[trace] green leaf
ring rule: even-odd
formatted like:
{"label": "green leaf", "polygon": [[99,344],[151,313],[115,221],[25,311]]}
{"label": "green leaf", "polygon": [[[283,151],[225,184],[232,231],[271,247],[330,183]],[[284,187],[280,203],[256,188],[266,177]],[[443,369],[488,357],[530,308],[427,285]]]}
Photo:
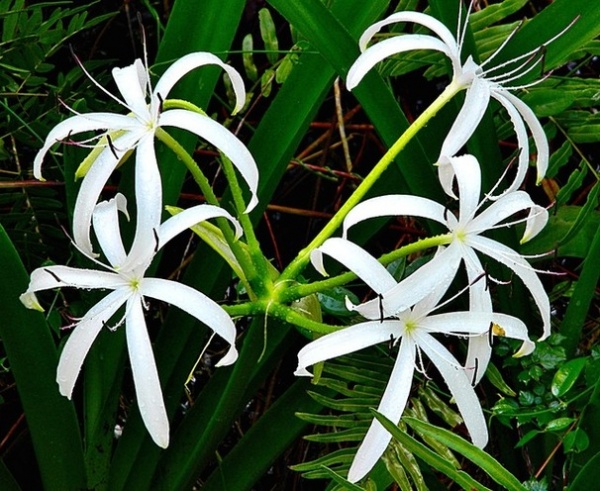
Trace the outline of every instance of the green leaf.
{"label": "green leaf", "polygon": [[563,441],[563,445],[565,453],[579,453],[583,452],[589,448],[590,442],[590,438],[584,430],[580,428],[576,428],[574,431],[570,432],[564,437]]}
{"label": "green leaf", "polygon": [[[469,475],[453,466],[452,464],[406,433],[384,416],[374,410],[371,410],[376,419],[389,431],[394,439],[395,439],[409,451],[428,464],[431,468],[444,474],[466,490],[490,491],[489,489],[478,482]],[[416,421],[420,421],[412,418],[404,418],[404,420],[410,419]],[[519,491],[526,491],[522,487]]]}
{"label": "green leaf", "polygon": [[351,483],[332,470],[324,466],[323,465],[322,469],[325,474],[329,477],[336,483],[343,487],[344,490],[353,491],[364,491],[361,487]]}
{"label": "green leaf", "polygon": [[272,65],[279,59],[279,46],[275,26],[270,11],[263,7],[259,12],[259,26],[260,32],[266,51],[267,58]]}
{"label": "green leaf", "polygon": [[317,293],[318,298],[322,308],[325,313],[338,317],[345,317],[354,315],[355,314],[346,308],[346,297],[354,304],[356,304],[360,302],[356,295],[345,287],[335,287],[325,291]]}
{"label": "green leaf", "polygon": [[527,104],[535,113],[539,117],[552,116],[562,112],[569,108],[575,102],[575,95],[563,91],[558,89],[540,89],[536,90],[533,90],[522,97],[523,102]]}
{"label": "green leaf", "polygon": [[82,443],[73,403],[59,394],[56,379],[58,356],[54,341],[42,314],[25,308],[18,298],[27,288],[29,278],[18,255],[4,229],[0,225],[0,269],[2,276],[0,283],[0,297],[2,301],[2,315],[0,319],[0,333],[16,383],[28,426],[45,490],[76,490],[86,488]]}
{"label": "green leaf", "polygon": [[484,451],[450,431],[443,429],[413,418],[402,418],[405,422],[420,434],[425,434],[433,437],[470,460],[485,472],[496,482],[509,490],[520,491],[526,491],[526,489],[516,477],[510,473],[494,458]]}
{"label": "green leaf", "polygon": [[547,431],[557,432],[562,431],[566,429],[576,421],[574,418],[566,417],[562,417],[560,418],[554,419],[547,423],[545,429]]}
{"label": "green leaf", "polygon": [[600,480],[600,451],[588,460],[572,482],[568,487],[569,491],[588,491],[594,488]]}
{"label": "green leaf", "polygon": [[596,288],[600,277],[600,269],[597,264],[597,258],[600,257],[600,228],[598,228],[589,249],[588,255],[584,261],[579,279],[576,284],[560,328],[560,331],[566,338],[563,344],[567,353],[572,356],[574,353],[581,338],[581,334],[589,308],[594,297]]}
{"label": "green leaf", "polygon": [[587,363],[587,358],[576,358],[566,362],[562,365],[560,367],[554,375],[551,385],[551,391],[554,396],[559,398],[562,397],[572,388],[583,371]]}
{"label": "green leaf", "polygon": [[244,435],[241,441],[230,451],[204,483],[202,487],[203,491],[230,489],[241,491],[251,489],[259,478],[263,476],[275,459],[285,451],[301,434],[308,425],[295,416],[295,411],[319,411],[322,407],[306,394],[306,389],[310,386],[310,382],[304,378],[295,382]]}
{"label": "green leaf", "polygon": [[485,374],[490,383],[504,394],[510,397],[516,397],[516,392],[512,388],[508,386],[497,367],[493,363],[489,363]]}
{"label": "green leaf", "polygon": [[248,33],[243,39],[242,44],[243,56],[242,54],[243,63],[246,75],[249,80],[253,82],[257,80],[258,76],[258,71],[254,61],[253,52],[253,41],[252,34]]}

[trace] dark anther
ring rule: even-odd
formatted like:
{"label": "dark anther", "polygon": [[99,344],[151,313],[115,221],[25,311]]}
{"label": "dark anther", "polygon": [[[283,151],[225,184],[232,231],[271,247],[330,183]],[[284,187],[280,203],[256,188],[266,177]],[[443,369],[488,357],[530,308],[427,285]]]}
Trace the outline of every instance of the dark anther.
{"label": "dark anther", "polygon": [[158,234],[155,228],[154,227],[153,232],[155,240],[155,244],[154,253],[158,253],[157,252],[159,248],[159,244],[160,242]]}
{"label": "dark anther", "polygon": [[394,334],[390,334],[390,339],[388,344],[388,348],[389,356],[392,356],[392,353],[394,345],[395,339],[393,335]]}
{"label": "dark anther", "polygon": [[44,271],[51,275],[57,282],[62,282],[62,281],[55,273],[48,269],[44,269]]}
{"label": "dark anther", "polygon": [[159,113],[162,113],[163,111],[164,100],[160,93],[158,93],[156,94],[159,101]]}
{"label": "dark anther", "polygon": [[380,318],[380,323],[383,323],[384,318],[383,299],[383,295],[379,293],[378,295],[378,299]]}
{"label": "dark anther", "polygon": [[477,375],[479,366],[479,362],[478,358],[475,358],[474,362],[473,377],[471,384],[473,386],[475,386],[475,382],[477,379]]}
{"label": "dark anther", "polygon": [[493,329],[494,323],[492,322],[490,322],[490,326],[488,332],[488,342],[490,346],[490,348],[493,344]]}
{"label": "dark anther", "polygon": [[109,147],[111,151],[117,160],[119,159],[118,155],[112,141],[112,139],[108,133],[106,136]]}

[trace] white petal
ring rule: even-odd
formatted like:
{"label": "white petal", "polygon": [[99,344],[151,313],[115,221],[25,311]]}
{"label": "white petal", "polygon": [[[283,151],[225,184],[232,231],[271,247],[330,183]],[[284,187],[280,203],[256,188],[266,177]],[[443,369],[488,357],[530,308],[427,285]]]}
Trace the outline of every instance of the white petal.
{"label": "white petal", "polygon": [[490,199],[497,199],[498,197],[516,190],[521,186],[525,179],[529,165],[530,150],[527,131],[520,113],[510,101],[505,97],[503,90],[494,90],[492,95],[506,110],[515,130],[519,151],[516,174],[512,183],[498,196],[490,196]]}
{"label": "white petal", "polygon": [[166,99],[170,91],[177,81],[190,71],[201,66],[208,65],[218,65],[226,71],[231,81],[234,92],[236,96],[236,105],[232,114],[236,113],[244,107],[246,98],[244,83],[240,74],[232,67],[226,64],[216,56],[210,53],[201,52],[197,52],[183,56],[170,66],[164,73],[158,82],[154,90],[154,94]]}
{"label": "white petal", "polygon": [[124,288],[112,292],[90,309],[77,325],[68,338],[61,353],[57,369],[57,382],[59,386],[60,393],[70,399],[77,378],[85,358],[98,334],[102,328],[125,302],[129,294]]}
{"label": "white petal", "polygon": [[349,70],[346,81],[346,85],[348,90],[355,88],[362,79],[377,63],[390,56],[404,52],[422,49],[439,51],[447,55],[448,57],[453,58],[453,54],[450,48],[437,38],[428,35],[424,35],[410,34],[412,35],[399,36],[387,39],[376,44],[370,47],[357,58]]}
{"label": "white petal", "polygon": [[144,122],[149,122],[151,117],[147,101],[148,74],[141,60],[137,58],[133,64],[122,68],[113,68],[112,74],[117,86],[125,101],[128,107],[138,118]]}
{"label": "white petal", "polygon": [[161,177],[157,162],[154,145],[154,133],[146,133],[139,142],[136,151],[135,174],[136,212],[136,225],[134,238],[126,262],[123,266],[124,269],[130,269],[134,267],[139,267],[144,270],[149,266],[156,252],[157,246],[155,234],[161,222],[161,215],[163,210]]}
{"label": "white petal", "polygon": [[488,208],[481,213],[467,225],[467,230],[471,233],[480,233],[493,227],[510,217],[524,210],[530,210],[528,219],[526,221],[526,229],[523,236],[522,243],[532,238],[542,230],[548,221],[548,213],[546,209],[535,204],[527,192],[521,191],[514,191],[501,197]]}
{"label": "white petal", "polygon": [[455,275],[461,260],[458,248],[452,244],[423,266],[389,290],[382,293],[382,298],[376,298],[353,308],[363,316],[370,319],[377,319],[381,317],[390,317],[404,311],[434,292],[438,293],[449,287]]}
{"label": "white petal", "polygon": [[216,206],[206,204],[202,204],[187,209],[169,218],[159,227],[157,235],[159,240],[158,247],[160,249],[175,236],[201,222],[218,217],[222,217],[231,221],[235,228],[237,238],[241,235],[242,229],[237,220],[233,217],[225,210]]}
{"label": "white petal", "polygon": [[232,346],[228,352],[219,362],[216,366],[229,365],[237,359],[238,354],[235,347],[236,331],[235,325],[227,313],[215,302],[200,292],[184,284],[158,278],[144,278],[141,283],[140,291],[143,296],[148,296],[176,306],[196,318],[210,328]]}
{"label": "white petal", "polygon": [[523,341],[522,345],[518,352],[512,356],[519,357],[530,354],[535,348],[535,344],[529,338],[527,326],[518,318],[508,315],[500,313],[493,313],[493,322],[498,326],[491,332],[496,336],[506,337]]}
{"label": "white petal", "polygon": [[549,147],[546,135],[541,124],[531,109],[517,97],[506,91],[503,91],[502,94],[519,112],[529,127],[537,149],[537,158],[536,162],[537,172],[537,183],[539,184],[546,173],[548,167],[549,157]]}
{"label": "white petal", "polygon": [[[490,290],[487,277],[481,276],[485,271],[475,251],[469,247],[464,247],[463,252],[463,260],[467,273],[469,284],[469,310],[477,312],[487,312],[491,313],[493,309]],[[492,353],[492,349],[488,334],[469,337],[467,355],[465,367],[468,372],[472,372],[472,385],[476,385],[481,379],[487,369]]]}
{"label": "white petal", "polygon": [[298,366],[295,372],[296,376],[311,376],[305,368],[317,363],[347,354],[381,343],[390,341],[390,337],[397,339],[402,335],[403,329],[402,322],[395,320],[384,320],[383,322],[372,321],[356,324],[325,335],[311,342],[302,348],[298,354]]}
{"label": "white petal", "polygon": [[548,211],[543,207],[536,205],[531,207],[528,217],[526,221],[526,229],[520,242],[524,243],[528,241],[537,235],[546,225],[548,221],[549,217]]}
{"label": "white petal", "polygon": [[482,236],[469,237],[469,244],[475,249],[489,256],[510,268],[519,277],[530,292],[540,312],[543,324],[543,334],[539,341],[546,339],[550,334],[550,305],[548,296],[538,276],[532,268],[517,252],[502,244]]}
{"label": "white petal", "polygon": [[323,243],[320,247],[311,252],[311,261],[317,270],[326,276],[323,266],[322,254],[327,254],[338,261],[364,281],[371,289],[378,293],[386,291],[392,288],[396,285],[396,281],[383,265],[367,252],[357,245],[343,238],[330,238]]}
{"label": "white petal", "polygon": [[141,299],[138,295],[129,300],[127,307],[126,330],[127,344],[139,410],[143,421],[154,442],[161,448],[166,448],[169,443],[169,423],[164,403],[156,365],[143,313]]}
{"label": "white petal", "polygon": [[46,153],[55,144],[67,140],[72,136],[83,132],[101,130],[113,130],[128,129],[135,125],[135,120],[126,116],[109,113],[89,113],[91,114],[78,115],[68,118],[57,125],[51,130],[47,136],[43,146],[35,156],[33,170],[34,176],[38,179],[42,179],[41,172],[41,166]]}
{"label": "white petal", "polygon": [[234,134],[218,123],[206,116],[180,109],[174,109],[162,113],[159,122],[159,126],[171,126],[187,130],[208,141],[226,156],[238,170],[250,188],[252,196],[246,212],[251,211],[259,203],[256,195],[258,183],[258,169],[254,159],[246,147]]}
{"label": "white petal", "polygon": [[440,333],[448,335],[455,335],[459,336],[469,334],[483,334],[488,332],[490,324],[492,320],[492,312],[485,312],[462,311],[460,312],[451,312],[429,316],[423,319],[419,322],[419,326],[431,333]]}
{"label": "white petal", "polygon": [[[406,406],[408,398],[410,394],[415,365],[415,346],[411,339],[403,338],[400,344],[399,353],[379,407],[378,411],[393,422],[398,423]],[[359,448],[348,473],[348,481],[356,482],[365,477],[377,462],[385,450],[391,439],[391,435],[377,420],[373,420],[372,424]]]}
{"label": "white petal", "polygon": [[124,263],[126,256],[126,252],[124,248],[119,225],[119,211],[125,214],[129,218],[127,214],[127,201],[124,195],[118,193],[113,199],[99,203],[95,208],[93,214],[93,224],[97,239],[105,256],[113,267]]}
{"label": "white petal", "polygon": [[488,441],[488,434],[486,422],[482,412],[481,405],[466,374],[452,355],[445,347],[431,336],[423,332],[417,331],[415,335],[418,345],[427,355],[439,371],[451,392],[457,405],[474,445],[480,448],[484,448]]}
{"label": "white petal", "polygon": [[446,219],[444,218],[446,211],[443,206],[429,199],[421,197],[408,195],[387,195],[369,199],[356,205],[347,215],[343,223],[343,235],[346,236],[349,228],[360,222],[370,218],[394,216],[415,216],[432,219],[442,224],[446,225]]}
{"label": "white petal", "polygon": [[489,83],[483,79],[475,77],[467,90],[464,103],[446,137],[442,145],[440,160],[447,159],[454,157],[467,142],[470,137],[472,136],[484,115],[489,103],[490,95],[490,90]]}
{"label": "white petal", "polygon": [[458,58],[458,47],[456,39],[449,29],[441,22],[435,18],[424,13],[404,11],[395,13],[384,19],[375,23],[365,30],[360,39],[359,44],[361,51],[365,50],[368,43],[376,33],[380,31],[382,27],[393,23],[408,22],[416,23],[426,27],[436,34]]}
{"label": "white petal", "polygon": [[62,287],[71,287],[85,289],[115,289],[125,285],[124,281],[117,274],[110,272],[75,268],[66,266],[54,265],[38,268],[32,272],[30,281],[27,292],[30,293]]}
{"label": "white petal", "polygon": [[112,147],[107,147],[102,151],[85,176],[78,192],[73,214],[73,238],[76,245],[85,253],[92,256],[93,252],[90,237],[90,231],[93,212],[103,189],[112,173],[124,155],[136,145],[138,138],[138,132],[128,132],[115,140]]}
{"label": "white petal", "polygon": [[457,183],[460,198],[459,217],[459,223],[464,226],[474,217],[479,202],[481,183],[481,172],[479,163],[475,157],[471,155],[465,155],[457,157],[450,158],[450,164],[453,168]]}

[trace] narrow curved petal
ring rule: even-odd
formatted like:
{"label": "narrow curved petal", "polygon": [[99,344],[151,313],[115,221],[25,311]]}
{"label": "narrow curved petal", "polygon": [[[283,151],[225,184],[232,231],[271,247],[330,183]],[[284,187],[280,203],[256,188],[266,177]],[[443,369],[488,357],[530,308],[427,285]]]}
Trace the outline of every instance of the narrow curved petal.
{"label": "narrow curved petal", "polygon": [[365,51],[367,45],[374,35],[379,32],[381,28],[394,23],[407,22],[416,23],[428,28],[438,36],[448,47],[451,52],[458,58],[458,44],[454,36],[451,32],[443,23],[431,16],[419,12],[405,11],[395,13],[384,19],[371,25],[360,37],[359,44],[361,51]]}
{"label": "narrow curved petal", "polygon": [[174,109],[162,113],[159,120],[159,126],[171,126],[187,130],[208,141],[226,156],[238,170],[248,185],[252,194],[251,200],[247,207],[246,212],[250,211],[258,204],[257,191],[259,174],[256,162],[246,147],[234,134],[218,123],[206,116],[179,109]]}
{"label": "narrow curved petal", "polygon": [[364,317],[370,319],[377,319],[393,316],[408,309],[435,291],[439,292],[444,289],[448,289],[455,275],[461,260],[459,248],[452,244],[434,258],[389,290],[381,294],[381,298],[376,298],[352,308]]}
{"label": "narrow curved petal", "polygon": [[119,224],[119,212],[124,213],[129,218],[127,212],[127,201],[124,195],[118,193],[113,199],[99,203],[95,208],[93,214],[93,226],[101,249],[111,265],[115,267],[124,263],[127,255],[123,245]]}
{"label": "narrow curved petal", "polygon": [[184,284],[159,278],[143,278],[140,288],[140,293],[144,296],[148,296],[172,304],[191,315],[210,328],[232,346],[227,353],[219,362],[217,366],[229,365],[237,359],[238,354],[235,347],[236,331],[235,325],[227,313],[215,302],[200,292]]}
{"label": "narrow curved petal", "polygon": [[500,313],[494,313],[492,320],[495,325],[492,329],[493,336],[506,337],[523,341],[521,348],[512,356],[517,357],[525,356],[531,353],[535,348],[535,343],[530,340],[529,338],[527,326],[519,319],[513,316]]}
{"label": "narrow curved petal", "polygon": [[431,333],[440,333],[448,335],[455,335],[459,336],[471,334],[483,334],[488,332],[493,316],[492,312],[460,311],[462,312],[451,312],[429,316],[423,319],[419,322],[419,326]]}
{"label": "narrow curved petal", "polygon": [[242,235],[242,229],[238,221],[222,208],[207,204],[202,204],[187,209],[171,217],[161,224],[158,230],[158,249],[162,248],[168,241],[182,232],[199,223],[213,218],[220,217],[226,218],[234,225],[236,232],[236,238]]}
{"label": "narrow curved petal", "polygon": [[[530,129],[537,151],[536,167],[537,169],[537,183],[539,184],[545,175],[548,167],[549,159],[549,147],[547,138],[541,124],[531,109],[517,97],[507,91],[502,90],[502,94],[519,112]],[[494,95],[497,99],[498,92]]]}
{"label": "narrow curved petal", "polygon": [[529,194],[523,191],[515,191],[503,196],[482,212],[469,223],[467,227],[469,233],[473,233],[478,234],[493,227],[519,212],[530,209],[537,206],[532,200]]}
{"label": "narrow curved petal", "polygon": [[113,272],[75,268],[67,266],[55,265],[38,268],[32,272],[30,282],[26,293],[32,293],[45,290],[63,287],[71,287],[85,289],[116,289],[125,285],[123,279]]}
{"label": "narrow curved petal", "polygon": [[504,95],[503,90],[492,90],[492,97],[498,101],[506,110],[513,125],[517,138],[517,142],[519,150],[516,174],[512,183],[501,193],[495,196],[490,196],[490,199],[496,199],[508,193],[515,191],[521,186],[525,179],[529,165],[530,151],[528,134],[521,115],[514,106]]}
{"label": "narrow curved petal", "polygon": [[469,238],[469,245],[475,249],[489,256],[508,267],[521,279],[526,287],[530,292],[540,312],[543,323],[543,334],[539,341],[546,339],[550,334],[551,323],[550,322],[550,305],[548,296],[538,276],[532,268],[517,252],[506,246],[500,243],[483,236],[474,236]]}
{"label": "narrow curved petal", "polygon": [[[400,344],[399,353],[378,409],[378,411],[393,422],[398,423],[406,406],[411,389],[415,365],[415,344],[410,338],[403,338]],[[366,476],[369,471],[373,468],[387,447],[391,439],[391,435],[378,421],[374,420],[358,450],[348,473],[348,480],[354,483]]]}
{"label": "narrow curved petal", "polygon": [[145,321],[140,297],[137,295],[128,300],[126,320],[126,330],[127,344],[139,410],[143,421],[154,442],[161,448],[166,448],[169,443],[169,423],[164,403],[156,365]]}
{"label": "narrow curved petal", "polygon": [[396,281],[383,265],[367,252],[359,246],[343,238],[330,238],[324,242],[321,246],[311,252],[311,261],[314,267],[323,275],[328,276],[323,266],[323,254],[326,254],[335,259],[360,278],[372,289],[379,294],[392,288],[396,285]]}
{"label": "narrow curved petal", "polygon": [[98,334],[102,328],[125,302],[129,294],[126,290],[122,289],[112,292],[90,309],[77,325],[68,338],[61,353],[57,369],[57,381],[61,395],[70,398],[84,360]]}
{"label": "narrow curved petal", "polygon": [[371,70],[377,63],[390,56],[409,51],[422,49],[439,51],[445,54],[452,59],[454,54],[450,48],[437,38],[428,35],[424,35],[410,34],[412,35],[399,36],[387,39],[376,44],[370,47],[359,56],[350,68],[346,80],[346,85],[348,90],[354,89],[360,82],[367,72]]}
{"label": "narrow curved petal", "polygon": [[531,207],[528,217],[526,221],[526,228],[522,238],[520,242],[522,244],[530,240],[538,234],[546,225],[548,221],[549,217],[548,211],[543,207],[536,205]]}
{"label": "narrow curved petal", "polygon": [[113,131],[133,128],[136,124],[135,120],[126,116],[109,113],[89,113],[91,114],[77,115],[69,118],[56,125],[47,136],[43,146],[38,152],[34,160],[33,171],[35,179],[42,179],[41,172],[41,166],[44,158],[49,149],[55,144],[67,140],[72,136],[83,132],[101,130]]}
{"label": "narrow curved petal", "polygon": [[135,114],[141,121],[148,122],[152,119],[148,107],[146,90],[148,86],[148,74],[141,60],[137,58],[132,65],[121,68],[113,68],[112,75],[119,91],[122,95],[129,110]]}
{"label": "narrow curved petal", "polygon": [[451,392],[471,437],[473,444],[480,448],[485,447],[488,441],[488,434],[486,422],[482,412],[481,405],[465,372],[447,349],[429,334],[416,331],[415,335],[419,347],[423,350],[439,371]]}
{"label": "narrow curved petal", "polygon": [[93,256],[93,250],[90,238],[90,230],[93,212],[101,194],[110,176],[123,157],[130,149],[135,147],[139,136],[136,132],[127,132],[114,141],[113,145],[104,149],[90,168],[83,180],[77,196],[73,214],[73,240],[80,249],[89,256]]}
{"label": "narrow curved petal", "polygon": [[316,339],[302,348],[298,354],[298,365],[294,375],[301,376],[308,376],[312,375],[306,368],[317,363],[354,352],[380,343],[389,342],[390,336],[396,339],[402,336],[403,326],[401,322],[396,320],[384,320],[383,322],[372,321],[356,324],[331,333]]}
{"label": "narrow curved petal", "polygon": [[154,146],[154,132],[148,132],[139,141],[136,152],[135,173],[136,215],[136,225],[134,238],[124,268],[131,268],[135,266],[144,268],[148,267],[154,256],[157,248],[156,233],[160,225],[163,208],[162,197],[162,183]]}
{"label": "narrow curved petal", "polygon": [[474,217],[479,202],[481,182],[481,171],[479,163],[475,157],[467,154],[462,156],[450,158],[450,164],[454,171],[458,187],[460,200],[459,217],[459,223],[464,226]]}
{"label": "narrow curved petal", "polygon": [[446,221],[445,217],[446,209],[441,205],[429,199],[417,196],[407,195],[387,195],[369,199],[356,205],[346,216],[343,223],[343,236],[346,237],[348,229],[358,223],[370,218],[394,216],[414,216],[431,219],[445,225]]}
{"label": "narrow curved petal", "polygon": [[[469,283],[469,310],[476,312],[487,312],[492,313],[493,309],[490,289],[488,283],[488,278],[483,275],[485,270],[479,258],[473,249],[469,247],[464,247],[463,252],[463,259]],[[492,353],[492,348],[490,341],[489,334],[486,333],[482,335],[469,337],[467,355],[465,364],[465,368],[472,379],[472,385],[476,385],[480,381],[484,374],[490,361]]]}
{"label": "narrow curved petal", "polygon": [[[467,89],[464,103],[446,136],[442,145],[439,161],[443,163],[457,154],[473,134],[481,121],[489,104],[490,96],[490,87],[488,82],[478,77],[474,77],[469,88]],[[453,197],[451,190],[445,189],[446,193]]]}
{"label": "narrow curved petal", "polygon": [[160,94],[164,101],[177,81],[190,71],[196,68],[206,65],[217,65],[224,69],[230,78],[234,92],[236,96],[236,105],[232,114],[234,114],[241,110],[245,104],[246,96],[244,84],[242,77],[234,68],[224,62],[216,56],[210,53],[202,52],[197,52],[183,56],[170,66],[164,73],[157,83],[154,90],[155,95]]}

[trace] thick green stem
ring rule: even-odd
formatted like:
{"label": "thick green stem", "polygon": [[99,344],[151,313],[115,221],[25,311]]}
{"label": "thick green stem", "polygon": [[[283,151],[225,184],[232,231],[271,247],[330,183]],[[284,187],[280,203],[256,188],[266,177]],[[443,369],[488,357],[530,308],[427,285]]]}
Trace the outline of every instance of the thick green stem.
{"label": "thick green stem", "polygon": [[[156,128],[156,137],[170,148],[184,164],[199,187],[205,198],[208,203],[216,206],[220,206],[219,201],[214,192],[208,180],[204,175],[193,158],[188,153],[174,138],[161,128]],[[217,218],[216,220],[220,229],[222,230],[224,237],[243,270],[248,281],[253,286],[257,281],[258,275],[253,263],[248,258],[235,236],[228,221],[224,218]],[[252,296],[252,291],[248,293]]]}
{"label": "thick green stem", "polygon": [[232,306],[223,306],[224,310],[232,317],[245,316],[256,316],[262,314],[277,318],[311,332],[325,334],[338,330],[345,327],[326,324],[312,319],[303,314],[292,307],[271,301],[261,300]]}
{"label": "thick green stem", "polygon": [[295,279],[309,261],[311,251],[318,247],[335,232],[351,209],[358,204],[397,156],[413,138],[463,87],[455,83],[450,83],[438,97],[412,124],[399,138],[395,143],[384,155],[353,193],[310,244],[300,251],[296,257],[281,274],[280,280]]}
{"label": "thick green stem", "polygon": [[261,249],[260,244],[254,232],[254,227],[249,217],[246,212],[246,205],[243,198],[243,193],[238,181],[233,165],[225,155],[221,154],[221,161],[223,170],[229,184],[236,208],[239,221],[243,229],[250,256],[257,270],[258,275],[263,281],[259,288],[258,295],[263,292],[269,294],[272,290],[272,282],[268,262]]}

